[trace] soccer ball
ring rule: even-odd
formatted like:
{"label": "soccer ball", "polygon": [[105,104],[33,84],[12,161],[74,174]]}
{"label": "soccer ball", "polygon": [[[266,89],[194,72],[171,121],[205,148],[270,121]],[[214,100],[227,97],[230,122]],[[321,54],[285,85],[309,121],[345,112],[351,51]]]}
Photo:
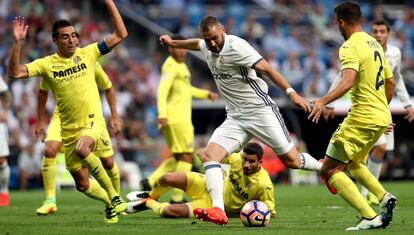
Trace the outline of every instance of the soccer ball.
{"label": "soccer ball", "polygon": [[248,227],[252,227],[265,226],[269,223],[270,217],[270,211],[265,203],[261,201],[256,200],[252,200],[252,201],[247,202],[243,207],[240,212],[240,218],[244,226]]}

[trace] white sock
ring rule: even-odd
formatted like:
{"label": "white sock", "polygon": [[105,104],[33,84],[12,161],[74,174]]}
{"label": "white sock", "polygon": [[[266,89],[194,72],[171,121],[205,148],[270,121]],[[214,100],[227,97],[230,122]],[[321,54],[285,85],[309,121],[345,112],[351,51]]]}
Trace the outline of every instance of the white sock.
{"label": "white sock", "polygon": [[0,192],[4,193],[8,193],[9,180],[10,174],[10,168],[6,160],[1,166],[0,164]]}
{"label": "white sock", "polygon": [[218,162],[211,161],[203,163],[204,169],[205,167],[206,186],[211,198],[213,207],[218,207],[222,209],[224,212],[223,190],[223,174],[220,163]]}
{"label": "white sock", "polygon": [[[377,160],[372,158],[370,155],[367,161],[367,167],[370,172],[371,172],[378,180],[380,175],[382,164],[382,160]],[[361,194],[363,197],[367,197],[368,195],[368,191],[365,187],[361,185]]]}
{"label": "white sock", "polygon": [[300,169],[307,170],[316,171],[320,171],[322,164],[322,163],[317,160],[309,154],[307,153],[300,153],[299,155],[301,159],[301,162]]}

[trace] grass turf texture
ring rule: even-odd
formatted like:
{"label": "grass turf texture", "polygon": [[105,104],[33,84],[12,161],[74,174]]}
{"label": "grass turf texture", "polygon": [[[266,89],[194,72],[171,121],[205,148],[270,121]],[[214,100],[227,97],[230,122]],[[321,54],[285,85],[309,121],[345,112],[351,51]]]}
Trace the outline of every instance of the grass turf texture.
{"label": "grass turf texture", "polygon": [[[244,234],[248,235],[261,234],[349,234],[343,230],[349,226],[353,226],[358,222],[356,211],[345,203],[340,197],[331,195],[324,186],[295,186],[275,185],[276,197],[277,217],[271,220],[269,226],[262,228],[247,228],[243,226],[239,218],[231,218],[229,224],[225,226],[218,226],[214,224],[201,222],[194,219],[167,219],[158,217],[150,210],[125,216],[120,216],[118,224],[104,224],[103,219],[103,205],[73,190],[65,190],[58,192],[58,212],[52,215],[44,216],[38,216],[35,212],[36,208],[41,205],[44,195],[43,191],[11,192],[11,207],[0,207],[0,235],[7,234],[104,234],[145,234],[149,235],[162,234]],[[398,197],[398,203],[394,216],[393,223],[386,229],[363,231],[362,234],[414,234],[414,195],[413,191],[414,181],[409,182],[388,182],[383,184],[386,188]]]}

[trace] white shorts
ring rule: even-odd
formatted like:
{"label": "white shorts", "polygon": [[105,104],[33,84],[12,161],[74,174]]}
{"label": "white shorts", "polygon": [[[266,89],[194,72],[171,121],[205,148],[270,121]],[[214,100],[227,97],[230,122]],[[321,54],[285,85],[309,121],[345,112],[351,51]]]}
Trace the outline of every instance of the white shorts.
{"label": "white shorts", "polygon": [[0,157],[5,157],[9,156],[10,152],[9,154],[8,137],[8,128],[6,123],[0,123]]}
{"label": "white shorts", "polygon": [[[387,151],[391,151],[394,150],[394,130],[387,135],[383,134],[377,141],[374,145],[374,146],[383,145],[381,144],[386,144],[386,149]],[[391,123],[392,121],[392,115],[391,117]]]}
{"label": "white shorts", "polygon": [[291,140],[283,119],[277,106],[269,107],[271,106],[266,106],[266,107],[247,112],[243,111],[235,113],[229,113],[226,119],[214,132],[209,141],[217,144],[224,148],[229,154],[242,149],[245,144],[253,137],[255,137],[265,144],[272,148],[276,154],[281,155],[289,151],[294,145],[293,141]]}
{"label": "white shorts", "polygon": [[386,144],[386,150],[389,151],[395,150],[394,149],[394,133],[392,132],[387,135],[384,134],[382,135],[381,136],[374,145],[374,146],[378,146],[384,144]]}

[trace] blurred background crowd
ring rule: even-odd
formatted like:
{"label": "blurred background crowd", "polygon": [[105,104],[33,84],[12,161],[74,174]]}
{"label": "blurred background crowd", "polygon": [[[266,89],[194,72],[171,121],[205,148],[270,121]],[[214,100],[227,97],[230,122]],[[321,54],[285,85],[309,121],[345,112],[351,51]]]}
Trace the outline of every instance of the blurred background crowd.
{"label": "blurred background crowd", "polygon": [[[169,32],[187,37],[198,37],[198,21],[207,14],[215,15],[223,24],[228,34],[235,34],[245,39],[252,45],[279,71],[283,74],[297,91],[309,98],[321,96],[326,93],[331,83],[339,71],[338,49],[343,40],[338,31],[333,14],[333,9],[338,0],[227,0],[118,0],[117,4],[128,28],[129,36],[126,41],[112,52],[102,58],[101,63],[117,91],[117,107],[124,125],[122,134],[114,137],[113,143],[117,153],[116,158],[120,165],[125,184],[133,185],[138,179],[130,179],[126,162],[135,163],[139,166],[139,175],[148,175],[169,153],[157,128],[156,91],[160,75],[160,68],[166,56],[166,50],[159,45],[158,34]],[[104,9],[102,1],[96,0],[76,0],[72,1],[50,0],[0,0],[0,75],[6,79],[9,48],[12,40],[10,25],[13,18],[18,15],[25,16],[29,24],[29,31],[22,54],[22,62],[27,63],[37,58],[56,52],[50,34],[52,23],[57,19],[67,19],[73,23],[80,36],[81,45],[102,40],[112,29],[105,12],[97,9]],[[36,106],[39,78],[32,78],[24,80],[12,81],[8,85],[14,97],[8,122],[10,134],[9,144],[11,148],[9,162],[12,167],[12,176],[11,187],[24,189],[39,184],[43,143],[35,138],[34,131],[36,120]],[[369,32],[370,21],[384,19],[389,21],[392,27],[393,35],[390,43],[399,47],[403,51],[402,72],[409,94],[414,95],[414,1],[360,1],[363,12],[365,29]],[[189,56],[187,61],[191,70],[193,85],[213,90],[217,90],[205,64],[196,56]],[[213,124],[194,121],[200,146],[204,145]],[[272,85],[269,94],[276,99],[284,99],[285,94]],[[47,106],[48,114],[53,114],[54,103],[51,95]],[[102,98],[105,117],[110,114],[104,95]],[[219,112],[224,112],[224,107],[218,105]],[[275,170],[275,178],[281,170]],[[303,147],[312,144],[303,142]]]}

